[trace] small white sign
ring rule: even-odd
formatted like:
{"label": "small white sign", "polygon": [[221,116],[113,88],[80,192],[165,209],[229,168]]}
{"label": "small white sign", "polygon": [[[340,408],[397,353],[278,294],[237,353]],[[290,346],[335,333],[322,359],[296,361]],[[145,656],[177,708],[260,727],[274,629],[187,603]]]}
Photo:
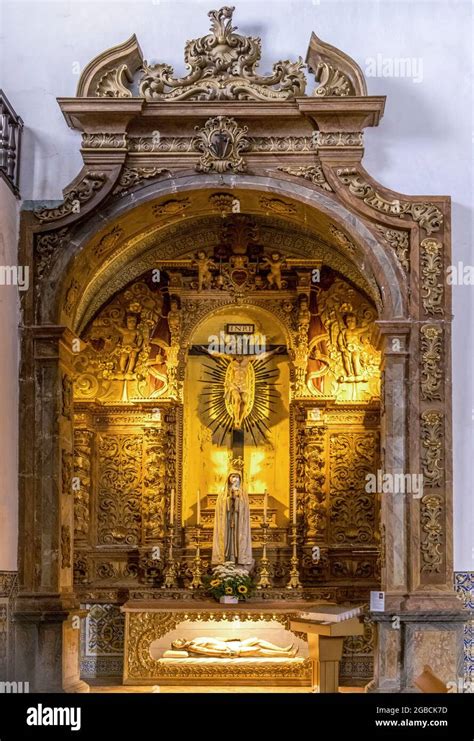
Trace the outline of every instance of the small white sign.
{"label": "small white sign", "polygon": [[375,612],[385,612],[385,592],[375,591],[370,591],[370,611]]}

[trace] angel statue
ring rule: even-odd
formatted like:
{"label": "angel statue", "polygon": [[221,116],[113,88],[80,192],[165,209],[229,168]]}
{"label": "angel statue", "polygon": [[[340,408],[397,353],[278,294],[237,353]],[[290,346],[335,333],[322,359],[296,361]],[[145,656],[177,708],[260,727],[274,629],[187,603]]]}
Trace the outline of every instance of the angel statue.
{"label": "angel statue", "polygon": [[130,374],[134,372],[140,350],[144,341],[143,333],[138,325],[138,317],[136,313],[128,312],[126,316],[126,324],[125,328],[118,325],[114,326],[121,336],[117,350],[119,357],[119,368],[121,373]]}
{"label": "angel statue", "polygon": [[198,292],[211,287],[213,279],[211,269],[217,267],[213,260],[207,256],[206,252],[201,250],[196,253],[193,263],[197,267],[198,273]]}
{"label": "angel statue", "polygon": [[267,281],[270,288],[275,288],[279,290],[283,287],[281,273],[286,262],[279,252],[273,252],[269,257],[265,256],[261,266],[270,268],[267,277]]}
{"label": "angel statue", "polygon": [[213,565],[229,562],[250,568],[253,564],[252,553],[249,502],[247,494],[243,488],[241,474],[237,472],[231,472],[228,477],[224,488],[218,496],[216,504],[214,522],[212,557],[211,561]]}
{"label": "angel statue", "polygon": [[353,312],[349,312],[343,317],[344,326],[341,330],[338,337],[338,348],[341,354],[346,377],[339,380],[356,381],[366,380],[366,351],[369,346],[368,341],[369,328],[367,326],[357,327],[357,320],[356,316]]}

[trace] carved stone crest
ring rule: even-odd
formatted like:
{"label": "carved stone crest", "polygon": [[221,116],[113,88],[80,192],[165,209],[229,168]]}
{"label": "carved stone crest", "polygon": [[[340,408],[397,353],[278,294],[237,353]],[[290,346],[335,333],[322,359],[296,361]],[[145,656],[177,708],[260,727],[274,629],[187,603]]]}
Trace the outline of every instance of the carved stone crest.
{"label": "carved stone crest", "polygon": [[195,148],[203,153],[196,167],[197,171],[223,173],[228,170],[235,172],[244,172],[247,168],[241,153],[248,149],[250,143],[246,137],[248,126],[240,127],[234,119],[226,116],[218,116],[207,120],[203,128],[196,127],[197,135],[195,143]]}

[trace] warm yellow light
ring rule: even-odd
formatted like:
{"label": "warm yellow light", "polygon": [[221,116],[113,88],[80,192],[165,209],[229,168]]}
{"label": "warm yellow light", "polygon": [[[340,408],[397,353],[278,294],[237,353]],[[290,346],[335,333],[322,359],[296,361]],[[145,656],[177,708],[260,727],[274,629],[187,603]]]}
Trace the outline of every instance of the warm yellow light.
{"label": "warm yellow light", "polygon": [[227,450],[222,450],[218,451],[213,451],[211,454],[214,474],[218,489],[223,487],[228,473],[229,459],[229,455]]}
{"label": "warm yellow light", "polygon": [[264,480],[262,477],[262,464],[265,458],[265,452],[257,450],[249,450],[249,457],[250,457],[248,473],[249,479],[249,489],[254,492],[262,492],[267,488]]}

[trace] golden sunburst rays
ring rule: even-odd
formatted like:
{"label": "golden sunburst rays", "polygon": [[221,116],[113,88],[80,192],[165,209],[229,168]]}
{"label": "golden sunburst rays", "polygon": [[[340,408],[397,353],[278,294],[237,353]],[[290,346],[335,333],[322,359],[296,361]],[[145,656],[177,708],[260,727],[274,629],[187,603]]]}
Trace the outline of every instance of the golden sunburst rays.
{"label": "golden sunburst rays", "polygon": [[206,399],[204,407],[210,418],[210,428],[213,434],[219,430],[221,434],[220,445],[228,433],[234,429],[242,429],[250,434],[255,445],[259,439],[266,440],[266,434],[269,430],[267,423],[269,415],[275,408],[275,400],[278,396],[275,386],[275,380],[278,375],[278,369],[269,369],[269,357],[261,358],[254,356],[216,356],[210,355],[213,365],[205,365],[207,378],[203,381],[207,386],[202,395]]}

